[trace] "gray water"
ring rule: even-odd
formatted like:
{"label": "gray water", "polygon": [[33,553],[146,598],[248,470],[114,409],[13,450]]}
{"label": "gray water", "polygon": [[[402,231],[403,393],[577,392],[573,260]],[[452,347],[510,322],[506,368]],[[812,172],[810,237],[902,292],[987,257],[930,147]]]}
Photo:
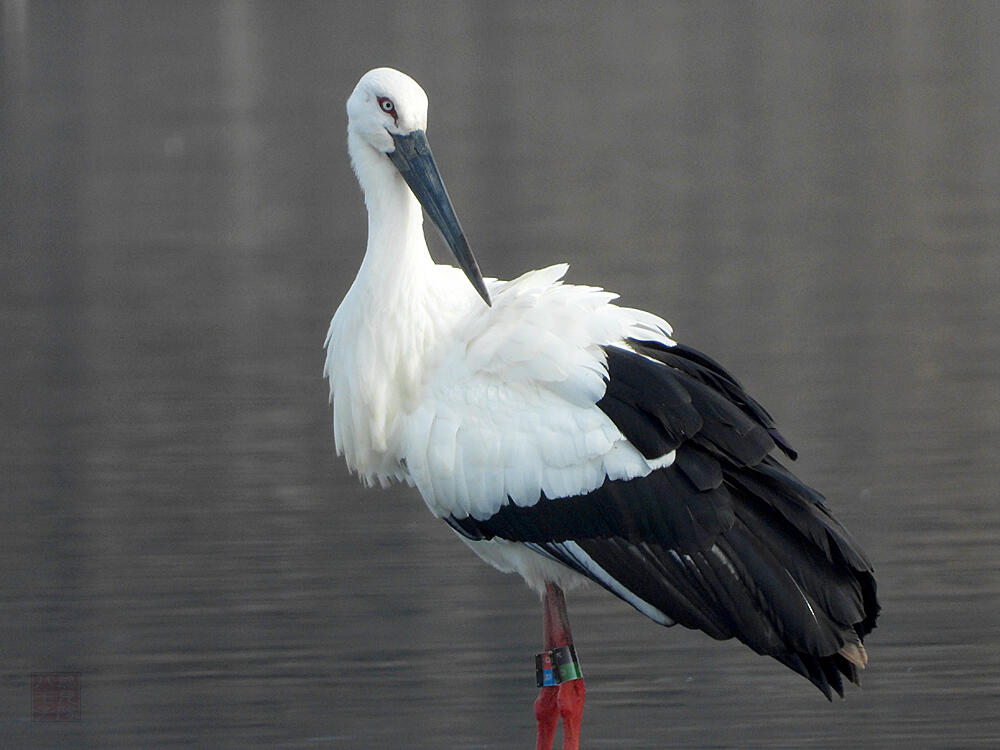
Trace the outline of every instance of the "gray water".
{"label": "gray water", "polygon": [[[634,4],[490,3],[2,3],[0,130],[0,426],[0,581],[0,747],[508,748],[533,746],[533,655],[540,645],[540,606],[520,582],[481,565],[408,489],[363,490],[334,455],[321,348],[328,322],[361,260],[367,224],[345,153],[343,103],[361,73],[385,63],[409,71],[429,91],[434,151],[485,273],[504,277],[567,259],[570,280],[620,290],[626,303],[664,314],[682,340],[719,358],[767,405],[802,455],[796,471],[821,490],[875,560],[884,608],[863,687],[831,705],[803,679],[738,645],[652,624],[599,590],[572,595],[569,606],[589,688],[583,735],[587,748],[991,748],[1000,734],[1000,517],[996,504],[1000,414],[1000,9],[995,3]],[[31,722],[29,677],[37,672],[81,672],[81,721]]]}

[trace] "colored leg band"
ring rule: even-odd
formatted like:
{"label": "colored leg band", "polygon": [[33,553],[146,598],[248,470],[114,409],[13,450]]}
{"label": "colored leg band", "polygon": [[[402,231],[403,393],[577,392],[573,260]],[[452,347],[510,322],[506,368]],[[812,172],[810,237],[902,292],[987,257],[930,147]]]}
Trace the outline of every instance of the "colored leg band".
{"label": "colored leg band", "polygon": [[538,687],[552,686],[582,678],[582,673],[573,644],[537,654],[535,658],[536,668],[536,682]]}

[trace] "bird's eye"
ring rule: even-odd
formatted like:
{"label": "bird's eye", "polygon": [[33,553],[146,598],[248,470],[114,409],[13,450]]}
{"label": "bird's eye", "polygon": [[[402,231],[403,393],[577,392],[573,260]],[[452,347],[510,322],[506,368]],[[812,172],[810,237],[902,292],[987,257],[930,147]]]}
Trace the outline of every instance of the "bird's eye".
{"label": "bird's eye", "polygon": [[393,117],[394,121],[398,122],[398,115],[394,104],[392,100],[386,97],[379,96],[377,97],[378,103],[381,109]]}

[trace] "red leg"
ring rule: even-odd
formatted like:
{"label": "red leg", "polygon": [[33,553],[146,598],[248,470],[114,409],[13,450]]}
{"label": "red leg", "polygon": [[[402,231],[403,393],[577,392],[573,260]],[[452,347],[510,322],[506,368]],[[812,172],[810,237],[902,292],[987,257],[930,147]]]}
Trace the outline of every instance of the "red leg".
{"label": "red leg", "polygon": [[563,726],[563,750],[579,750],[580,733],[585,696],[585,690],[584,679],[580,678],[559,684],[558,704]]}
{"label": "red leg", "polygon": [[[558,718],[562,717],[563,729],[563,750],[578,750],[585,693],[584,681],[581,677],[553,686],[542,687],[535,705],[535,712],[538,723],[538,735],[536,750],[551,750]],[[570,647],[573,643],[563,591],[554,584],[547,584],[543,602],[543,620],[544,650],[549,651],[565,646]]]}
{"label": "red leg", "polygon": [[538,730],[536,746],[536,750],[552,750],[556,729],[559,717],[558,696],[559,686],[547,686],[541,688],[539,695],[534,704]]}

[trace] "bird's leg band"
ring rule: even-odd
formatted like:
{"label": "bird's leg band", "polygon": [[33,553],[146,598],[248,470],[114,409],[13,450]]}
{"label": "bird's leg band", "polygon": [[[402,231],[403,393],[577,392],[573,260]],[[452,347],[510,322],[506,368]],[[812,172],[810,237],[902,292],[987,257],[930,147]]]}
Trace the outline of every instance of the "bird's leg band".
{"label": "bird's leg band", "polygon": [[537,654],[535,658],[536,668],[536,681],[538,687],[552,686],[582,678],[582,671],[573,645],[571,644]]}

